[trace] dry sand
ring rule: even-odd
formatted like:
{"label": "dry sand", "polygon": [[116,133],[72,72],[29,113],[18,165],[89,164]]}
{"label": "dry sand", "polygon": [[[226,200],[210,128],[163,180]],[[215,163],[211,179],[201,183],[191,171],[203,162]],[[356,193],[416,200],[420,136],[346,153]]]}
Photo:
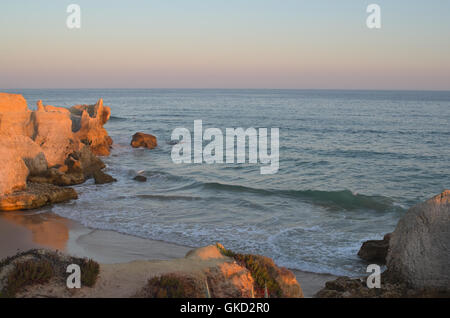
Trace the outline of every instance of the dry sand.
{"label": "dry sand", "polygon": [[[91,229],[84,226],[79,223],[59,216],[51,212],[50,207],[44,210],[25,212],[0,212],[0,258],[13,255],[19,251],[23,251],[33,248],[47,248],[64,252],[75,256],[91,258],[102,264],[103,277],[109,277],[109,272],[120,273],[121,286],[114,285],[119,277],[109,279],[100,282],[104,297],[127,294],[127,290],[143,279],[139,272],[151,277],[170,263],[163,261],[183,258],[192,247],[178,245],[159,241],[144,239],[111,231]],[[311,297],[324,286],[325,282],[337,278],[332,275],[311,273],[293,270],[303,290],[305,297]],[[196,266],[188,260],[183,259],[178,262],[170,262],[171,266]],[[166,270],[173,270],[171,267]]]}

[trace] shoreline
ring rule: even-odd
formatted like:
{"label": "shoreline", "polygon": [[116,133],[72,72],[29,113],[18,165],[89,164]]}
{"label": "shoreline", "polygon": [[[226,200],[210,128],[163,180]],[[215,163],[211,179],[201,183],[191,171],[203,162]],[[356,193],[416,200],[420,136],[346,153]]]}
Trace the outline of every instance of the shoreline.
{"label": "shoreline", "polygon": [[[88,228],[76,221],[62,217],[51,211],[51,206],[37,211],[21,212],[0,212],[0,259],[14,255],[18,252],[36,248],[43,248],[60,251],[73,256],[91,258],[102,264],[120,264],[143,260],[171,260],[184,257],[187,252],[195,248],[161,241],[146,239],[113,231]],[[324,287],[326,282],[338,278],[330,274],[322,274],[290,269],[295,275],[303,290],[305,297],[313,297],[318,291]]]}

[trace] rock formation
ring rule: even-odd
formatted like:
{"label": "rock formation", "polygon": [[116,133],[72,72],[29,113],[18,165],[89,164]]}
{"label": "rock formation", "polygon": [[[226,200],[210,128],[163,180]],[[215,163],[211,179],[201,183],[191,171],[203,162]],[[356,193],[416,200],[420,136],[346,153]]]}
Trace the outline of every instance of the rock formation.
{"label": "rock formation", "polygon": [[72,129],[77,139],[85,144],[89,145],[92,151],[95,155],[106,156],[110,154],[110,149],[113,142],[103,127],[110,118],[111,111],[109,107],[103,105],[103,100],[101,99],[94,105],[79,105],[71,107],[70,110],[72,122]]}
{"label": "rock formation", "polygon": [[386,257],[388,252],[391,233],[387,233],[383,238],[383,240],[371,240],[364,242],[358,253],[358,256],[365,261],[383,265],[386,263]]}
{"label": "rock formation", "polygon": [[[38,183],[46,183],[61,186],[78,184],[83,182],[105,166],[95,155],[108,155],[112,142],[103,126],[110,117],[110,108],[104,105],[101,99],[94,105],[78,105],[69,109],[47,105],[43,105],[41,101],[37,102],[37,111],[29,110],[23,95],[0,93],[0,153],[3,163],[0,167],[0,201],[8,205],[8,209],[16,209],[22,206],[26,208],[38,207],[40,202],[44,204],[59,202],[59,199],[54,201],[51,192],[45,195],[51,199],[36,199],[36,194],[29,191],[30,196],[26,198],[27,192],[27,182]],[[55,191],[55,188],[47,187],[39,191]],[[22,200],[17,202],[17,207],[13,208],[13,200]],[[21,191],[19,195],[11,195],[17,191]],[[63,197],[75,197],[71,195]]]}
{"label": "rock formation", "polygon": [[38,208],[46,205],[68,201],[73,199],[77,199],[77,194],[75,190],[71,188],[63,188],[48,184],[44,184],[28,183],[26,190],[16,192],[6,195],[0,197],[0,211],[5,211],[26,210]]}
{"label": "rock formation", "polygon": [[401,218],[391,238],[387,261],[388,272],[392,279],[402,281],[415,288],[428,288],[450,291],[450,190],[447,190],[442,193],[432,198],[409,209],[405,215]]}
{"label": "rock formation", "polygon": [[346,277],[340,277],[334,281],[327,282],[325,288],[318,292],[317,297],[332,297],[336,298],[355,297],[450,297],[450,274],[448,270],[450,263],[450,190],[445,190],[444,192],[432,198],[409,209],[399,221],[394,232],[387,236],[381,241],[370,241],[365,243],[358,254],[372,260],[381,259],[386,251],[385,245],[389,245],[386,258],[387,269],[381,274],[381,288],[368,289],[364,279],[353,279]]}
{"label": "rock formation", "polygon": [[17,94],[0,93],[0,113],[13,112],[23,112],[28,110],[27,103],[25,99],[22,95],[18,94]]}
{"label": "rock formation", "polygon": [[145,147],[143,148],[154,149],[157,145],[157,140],[155,136],[149,134],[141,133],[143,132],[138,132],[132,136],[131,146],[134,148]]}

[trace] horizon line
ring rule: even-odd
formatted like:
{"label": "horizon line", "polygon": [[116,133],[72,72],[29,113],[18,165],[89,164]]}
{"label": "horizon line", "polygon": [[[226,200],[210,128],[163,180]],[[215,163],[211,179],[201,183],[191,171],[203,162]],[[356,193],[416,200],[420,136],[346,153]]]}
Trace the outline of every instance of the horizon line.
{"label": "horizon line", "polygon": [[307,91],[376,91],[395,92],[393,91],[402,92],[450,92],[450,89],[383,89],[369,88],[365,89],[361,88],[325,88],[188,88],[178,87],[174,88],[162,87],[138,87],[134,88],[114,87],[109,87],[87,88],[83,87],[69,88],[59,88],[42,87],[38,88],[0,88],[0,92],[3,90],[71,90],[264,90]]}

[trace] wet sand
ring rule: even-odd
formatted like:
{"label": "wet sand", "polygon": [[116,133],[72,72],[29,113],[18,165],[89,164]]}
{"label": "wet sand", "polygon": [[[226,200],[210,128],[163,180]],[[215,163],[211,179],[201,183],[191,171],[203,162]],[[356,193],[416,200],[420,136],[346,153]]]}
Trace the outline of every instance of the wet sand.
{"label": "wet sand", "polygon": [[[61,251],[75,256],[91,258],[102,264],[111,264],[126,263],[138,260],[169,260],[184,257],[193,247],[183,246],[165,242],[140,238],[111,231],[100,230],[87,228],[78,222],[61,217],[51,212],[51,207],[43,210],[28,212],[0,212],[0,259],[33,248],[46,248]],[[303,290],[305,297],[311,297],[324,286],[326,281],[334,279],[334,275],[319,274],[293,270]]]}

